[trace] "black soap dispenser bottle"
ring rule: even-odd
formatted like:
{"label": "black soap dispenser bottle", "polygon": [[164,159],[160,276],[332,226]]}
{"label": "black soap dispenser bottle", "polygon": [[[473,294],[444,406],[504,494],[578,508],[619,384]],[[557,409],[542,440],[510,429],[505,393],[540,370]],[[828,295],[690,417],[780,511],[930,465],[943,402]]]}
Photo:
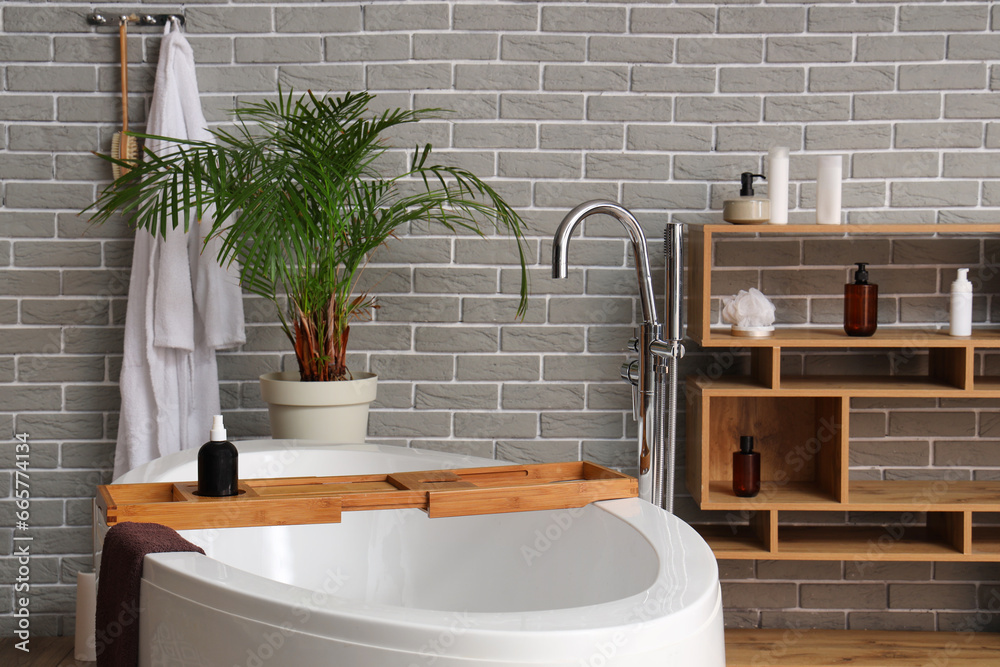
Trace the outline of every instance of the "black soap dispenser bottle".
{"label": "black soap dispenser bottle", "polygon": [[877,328],[877,314],[878,284],[868,283],[867,263],[859,262],[854,277],[854,282],[845,285],[844,329],[848,336],[866,337],[873,335]]}
{"label": "black soap dispenser bottle", "polygon": [[238,451],[234,444],[228,441],[222,415],[214,415],[210,436],[210,440],[201,447],[198,454],[198,486],[197,495],[201,496],[216,497],[233,496],[238,494]]}
{"label": "black soap dispenser bottle", "polygon": [[739,451],[733,452],[733,490],[735,495],[739,497],[754,497],[760,492],[760,452],[753,452],[754,440],[753,436],[740,436]]}

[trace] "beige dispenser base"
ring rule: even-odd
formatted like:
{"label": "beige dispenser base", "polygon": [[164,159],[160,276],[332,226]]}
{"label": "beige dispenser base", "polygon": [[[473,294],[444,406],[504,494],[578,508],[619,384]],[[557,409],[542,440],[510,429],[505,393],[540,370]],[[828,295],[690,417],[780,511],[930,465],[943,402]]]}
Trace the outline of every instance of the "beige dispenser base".
{"label": "beige dispenser base", "polygon": [[723,219],[734,224],[764,224],[770,219],[770,203],[768,199],[753,197],[742,197],[738,199],[724,201],[723,214]]}

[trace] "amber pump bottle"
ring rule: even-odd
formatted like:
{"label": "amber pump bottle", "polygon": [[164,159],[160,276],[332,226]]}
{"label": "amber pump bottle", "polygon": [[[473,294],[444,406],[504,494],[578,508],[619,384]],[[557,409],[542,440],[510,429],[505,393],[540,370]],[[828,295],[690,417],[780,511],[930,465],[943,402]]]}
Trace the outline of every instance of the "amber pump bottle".
{"label": "amber pump bottle", "polygon": [[867,263],[857,263],[858,268],[855,272],[854,282],[845,285],[845,295],[844,328],[847,335],[861,337],[872,336],[877,328],[877,314],[878,284],[868,283]]}
{"label": "amber pump bottle", "polygon": [[760,452],[753,452],[754,440],[753,436],[740,436],[740,450],[733,453],[733,491],[737,497],[753,497],[757,495],[760,489]]}

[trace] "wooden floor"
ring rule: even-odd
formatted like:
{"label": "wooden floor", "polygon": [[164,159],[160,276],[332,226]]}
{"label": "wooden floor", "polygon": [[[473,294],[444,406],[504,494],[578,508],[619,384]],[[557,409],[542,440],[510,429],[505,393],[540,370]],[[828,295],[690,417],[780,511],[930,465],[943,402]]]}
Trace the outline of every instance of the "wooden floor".
{"label": "wooden floor", "polygon": [[[818,630],[727,630],[726,635],[727,667],[840,667],[847,664],[853,667],[924,667],[928,665],[946,665],[950,667],[997,667],[1000,663],[1000,634],[977,633],[844,631]],[[10,638],[0,639],[0,664],[4,667],[94,667],[94,662],[79,662],[74,659],[74,641],[72,637],[39,637],[30,640],[30,654],[14,648],[15,640]]]}
{"label": "wooden floor", "polygon": [[997,667],[1000,663],[1000,633],[904,632],[816,630],[726,630],[727,667],[834,667],[844,665],[855,667],[923,667],[940,665],[950,667]]}
{"label": "wooden floor", "polygon": [[73,637],[36,637],[30,639],[29,646],[30,651],[27,653],[14,647],[18,639],[8,638],[0,639],[0,664],[4,667],[94,667],[96,662],[79,662],[74,659],[75,646]]}

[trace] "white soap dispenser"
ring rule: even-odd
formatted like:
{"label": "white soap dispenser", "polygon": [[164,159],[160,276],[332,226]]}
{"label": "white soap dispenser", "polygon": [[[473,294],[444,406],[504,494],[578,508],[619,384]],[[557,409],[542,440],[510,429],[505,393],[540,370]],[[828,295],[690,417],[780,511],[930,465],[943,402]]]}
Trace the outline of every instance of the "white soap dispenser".
{"label": "white soap dispenser", "polygon": [[951,290],[950,335],[955,336],[971,336],[972,312],[972,285],[968,278],[968,268],[962,268],[957,270],[957,279],[952,283]]}

